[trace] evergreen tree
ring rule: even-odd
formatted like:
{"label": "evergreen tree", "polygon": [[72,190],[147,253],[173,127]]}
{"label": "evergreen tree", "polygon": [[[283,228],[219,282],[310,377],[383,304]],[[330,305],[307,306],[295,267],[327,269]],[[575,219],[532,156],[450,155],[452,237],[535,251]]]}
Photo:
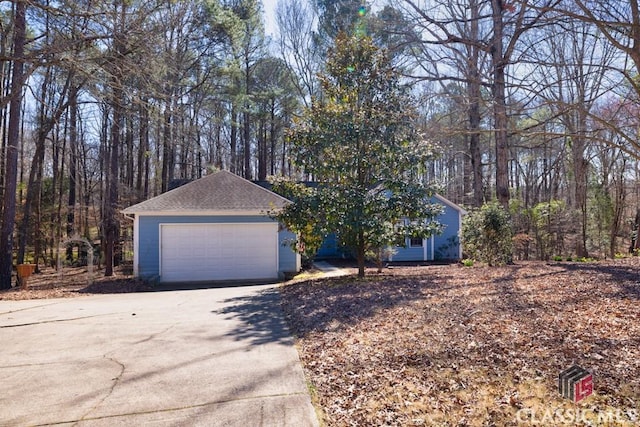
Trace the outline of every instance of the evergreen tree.
{"label": "evergreen tree", "polygon": [[402,84],[399,74],[392,66],[386,53],[376,47],[370,37],[359,35],[349,36],[341,32],[329,52],[325,74],[320,76],[323,93],[322,100],[316,100],[295,125],[289,134],[294,161],[303,170],[322,183],[307,197],[314,197],[317,202],[306,205],[317,207],[315,211],[301,210],[301,214],[311,215],[317,230],[332,230],[336,232],[342,244],[352,250],[358,261],[360,278],[364,276],[365,257],[368,251],[375,252],[382,247],[405,240],[406,236],[427,237],[440,228],[434,218],[440,209],[427,201],[430,191],[421,181],[420,168],[432,155],[432,148],[416,130],[414,102],[408,88]]}

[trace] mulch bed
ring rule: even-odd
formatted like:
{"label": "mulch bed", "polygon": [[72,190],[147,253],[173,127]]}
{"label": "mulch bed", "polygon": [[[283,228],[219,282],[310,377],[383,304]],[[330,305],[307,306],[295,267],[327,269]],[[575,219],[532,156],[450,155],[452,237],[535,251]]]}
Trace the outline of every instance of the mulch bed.
{"label": "mulch bed", "polygon": [[[640,261],[637,257],[591,263],[560,263],[526,262],[504,267],[423,266],[394,268],[376,275],[372,269],[363,281],[352,276],[292,283],[283,287],[283,306],[292,330],[297,335],[301,358],[317,404],[322,410],[326,426],[499,426],[522,425],[640,425]],[[575,404],[559,395],[557,383],[560,372],[575,363],[592,372],[594,377],[594,394]]]}

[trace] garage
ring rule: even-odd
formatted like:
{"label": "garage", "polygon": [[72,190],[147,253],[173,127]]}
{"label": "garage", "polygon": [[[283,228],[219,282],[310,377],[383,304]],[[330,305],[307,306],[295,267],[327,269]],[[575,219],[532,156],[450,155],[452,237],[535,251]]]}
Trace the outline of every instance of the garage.
{"label": "garage", "polygon": [[247,223],[244,224],[161,224],[161,241],[160,280],[164,282],[187,281],[209,281],[268,279],[278,278],[278,227],[276,223]]}
{"label": "garage", "polygon": [[132,221],[134,275],[152,282],[222,282],[229,281],[253,283],[265,280],[271,281],[291,276],[300,270],[301,259],[288,242],[295,241],[296,236],[278,223],[272,214],[287,205],[290,201],[254,183],[227,171],[218,171],[126,208],[121,212]]}

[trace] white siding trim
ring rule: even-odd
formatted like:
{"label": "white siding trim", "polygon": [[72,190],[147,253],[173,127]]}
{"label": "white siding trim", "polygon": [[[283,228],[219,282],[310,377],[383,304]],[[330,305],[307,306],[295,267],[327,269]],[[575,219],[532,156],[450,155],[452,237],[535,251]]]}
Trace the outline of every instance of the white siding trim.
{"label": "white siding trim", "polygon": [[423,239],[423,261],[427,261],[428,259],[427,241],[427,239]]}
{"label": "white siding trim", "polygon": [[435,258],[434,248],[435,242],[435,237],[432,235],[430,239],[431,243],[431,255],[429,260],[434,260]]}
{"label": "white siding trim", "polygon": [[459,252],[458,257],[459,260],[462,260],[463,255],[462,244],[461,235],[462,237],[462,215],[459,215],[458,218],[458,247],[459,245],[458,252]]}
{"label": "white siding trim", "polygon": [[208,211],[201,211],[196,210],[192,211],[144,211],[132,213],[138,216],[150,216],[154,217],[161,216],[261,216],[268,217],[267,212],[263,210],[230,210]]}
{"label": "white siding trim", "polygon": [[134,277],[139,277],[139,246],[140,248],[139,235],[140,232],[139,227],[139,216],[134,214],[133,229],[133,271]]}
{"label": "white siding trim", "polygon": [[275,259],[276,263],[276,271],[279,277],[281,275],[280,262],[280,255],[279,251],[280,251],[279,230],[280,225],[278,223],[278,227],[276,227],[275,251],[276,255]]}
{"label": "white siding trim", "polygon": [[449,200],[442,196],[436,193],[432,196],[444,204],[449,206],[463,215],[467,213],[465,209]]}

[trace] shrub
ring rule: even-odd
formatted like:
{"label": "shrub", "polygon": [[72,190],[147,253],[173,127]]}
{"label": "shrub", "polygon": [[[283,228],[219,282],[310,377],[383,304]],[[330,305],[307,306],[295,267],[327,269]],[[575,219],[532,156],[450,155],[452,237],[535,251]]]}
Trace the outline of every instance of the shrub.
{"label": "shrub", "polygon": [[464,259],[461,261],[463,266],[468,267],[472,267],[474,264],[474,260],[472,259],[467,259],[469,258],[465,259]]}
{"label": "shrub", "polygon": [[496,202],[492,202],[484,205],[480,209],[472,211],[464,218],[462,232],[464,249],[469,259],[470,258],[485,262],[490,266],[507,264],[512,262],[512,233],[511,221],[509,213]]}

